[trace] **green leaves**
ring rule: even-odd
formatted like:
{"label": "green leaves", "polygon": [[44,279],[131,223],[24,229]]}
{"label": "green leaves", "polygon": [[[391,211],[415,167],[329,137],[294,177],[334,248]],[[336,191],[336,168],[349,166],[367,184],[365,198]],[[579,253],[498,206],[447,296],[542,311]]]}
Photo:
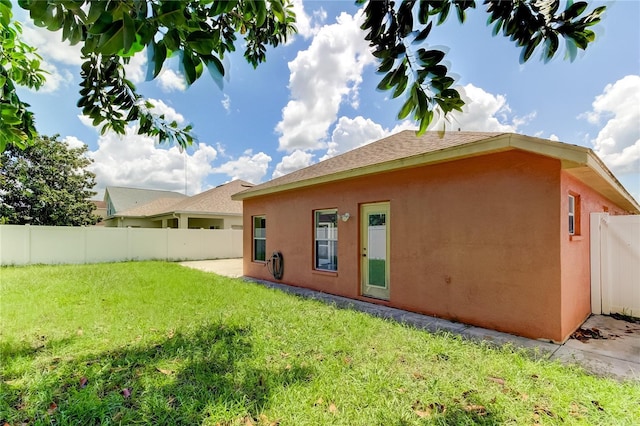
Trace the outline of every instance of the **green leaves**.
{"label": "green leaves", "polygon": [[204,55],[210,55],[212,51],[216,48],[215,39],[208,33],[204,31],[200,30],[196,30],[188,35],[185,41],[189,48],[199,54]]}
{"label": "green leaves", "polygon": [[[227,52],[234,51],[237,34],[244,36],[245,58],[255,67],[266,59],[267,46],[277,46],[295,31],[295,16],[291,3],[286,0],[199,1],[195,0],[106,0],[102,1],[72,0],[59,1],[19,0],[20,6],[27,11],[35,24],[53,31],[62,31],[62,39],[74,44],[81,43],[84,62],[81,71],[80,97],[77,105],[103,133],[110,130],[123,134],[128,124],[138,121],[141,133],[159,137],[160,141],[174,143],[184,147],[195,140],[190,127],[179,128],[176,123],[168,123],[145,107],[145,101],[136,91],[135,87],[126,77],[123,65],[133,56],[146,48],[148,61],[147,80],[152,80],[158,76],[168,58],[177,56],[180,68],[189,86],[200,78],[206,68],[221,89],[225,70],[222,60]],[[7,118],[0,126],[0,149],[11,143],[24,143],[36,135],[27,104],[21,104],[15,95],[9,106],[2,108]],[[4,89],[13,88],[12,81],[19,81],[19,85],[43,83],[29,69],[12,66],[7,68],[13,75],[0,72],[0,81],[5,82]],[[6,25],[11,22],[11,1],[0,0],[0,22]],[[23,52],[16,52],[9,62],[18,63]],[[37,67],[39,63],[35,62],[29,66]]]}
{"label": "green leaves", "polygon": [[154,41],[150,43],[147,47],[147,58],[148,66],[147,70],[146,81],[150,81],[154,79],[158,76],[167,57],[167,49],[165,45],[164,40],[157,43]]}
{"label": "green leaves", "polygon": [[[267,48],[286,42],[288,36],[296,31],[293,4],[287,0],[236,0],[232,1],[160,0],[111,0],[99,1],[77,0],[56,1],[18,0],[35,24],[53,31],[61,31],[63,39],[73,44],[80,43],[86,61],[82,68],[82,80],[78,105],[96,126],[123,134],[128,124],[137,121],[142,132],[181,145],[194,140],[189,127],[181,129],[141,107],[145,102],[125,75],[123,64],[146,47],[148,62],[147,80],[158,77],[168,57],[177,57],[187,84],[191,85],[201,77],[206,68],[220,88],[226,71],[222,61],[226,53],[235,51],[238,36],[243,37],[244,58],[255,67],[266,60]],[[461,23],[465,21],[467,12],[477,6],[473,0],[385,0],[375,1],[355,0],[359,4],[365,4],[363,28],[374,55],[380,62],[378,70],[382,77],[377,90],[391,91],[392,98],[406,96],[398,115],[400,119],[411,117],[419,123],[419,133],[424,132],[435,114],[461,110],[464,103],[453,85],[443,51],[426,47],[426,41],[435,27],[445,22],[453,10]],[[561,12],[559,0],[530,0],[510,1],[484,0],[494,34],[502,33],[522,48],[521,61],[525,62],[539,49],[545,62],[556,56],[562,39],[567,43],[566,57],[572,60],[595,39],[595,33],[588,28],[599,22],[605,7],[597,7],[589,13],[586,1],[568,2]],[[33,116],[14,91],[16,85],[38,88],[44,80],[44,71],[39,69],[39,58],[31,48],[19,40],[21,26],[12,20],[10,0],[0,0],[0,83],[3,120],[0,124],[0,150],[11,144],[23,145],[35,136]]]}
{"label": "green leaves", "polygon": [[489,15],[488,23],[494,25],[493,32],[495,36],[501,32],[515,42],[517,46],[524,48],[519,61],[523,63],[529,60],[538,47],[543,45],[541,58],[546,62],[554,58],[559,49],[561,36],[566,40],[566,58],[574,60],[577,54],[577,48],[584,50],[595,38],[595,33],[587,28],[599,22],[606,7],[599,7],[590,12],[585,14],[588,7],[586,2],[567,2],[565,10],[558,14],[560,2],[556,0],[540,1],[536,2],[531,0],[518,2],[485,1]]}
{"label": "green leaves", "polygon": [[[96,194],[92,189],[95,185],[95,174],[85,169],[93,162],[87,155],[88,147],[70,148],[65,142],[59,141],[55,135],[51,138],[45,137],[35,137],[28,146],[9,145],[0,155],[0,178],[3,190],[0,194],[0,217],[4,219],[4,223],[21,224],[70,226],[91,225],[97,223],[98,217],[93,214],[94,206],[89,199]],[[2,119],[5,119],[5,109],[2,108]]]}
{"label": "green leaves", "polygon": [[[418,133],[423,133],[431,122],[436,109],[445,114],[453,110],[460,110],[464,104],[457,91],[450,88],[455,80],[447,75],[449,69],[442,63],[446,53],[439,50],[421,48],[414,50],[414,45],[422,44],[432,31],[435,21],[437,26],[445,21],[451,8],[451,1],[414,1],[409,0],[401,2],[397,8],[392,1],[369,2],[365,9],[365,22],[361,27],[368,31],[366,38],[374,49],[372,54],[381,60],[377,72],[385,74],[377,86],[378,90],[393,90],[392,95],[393,99],[405,94],[406,99],[398,113],[399,120],[410,117],[419,123]],[[474,1],[454,1],[460,21],[465,20],[465,10],[476,6]],[[415,14],[422,26],[415,29]]]}
{"label": "green leaves", "polygon": [[[444,61],[445,53],[437,49],[414,48],[425,43],[434,27],[444,23],[453,8],[460,23],[465,23],[467,11],[476,7],[476,2],[471,0],[404,0],[395,2],[390,0],[373,1],[357,0],[358,4],[367,3],[364,9],[365,19],[361,28],[367,31],[365,39],[369,41],[374,56],[380,61],[377,71],[383,76],[377,86],[378,90],[393,90],[392,98],[405,94],[405,100],[398,113],[398,119],[411,118],[419,123],[419,134],[425,131],[436,113],[446,115],[452,111],[461,111],[464,103],[454,86],[454,79],[448,75],[448,68]],[[573,60],[576,56],[577,48],[584,49],[595,39],[595,34],[588,27],[598,23],[605,7],[600,7],[586,14],[587,2],[567,2],[566,9],[559,14],[560,0],[543,0],[500,1],[484,0],[489,16],[488,24],[493,24],[494,35],[502,32],[522,48],[521,62],[526,62],[541,45],[544,62],[556,56],[560,46],[560,39],[564,38],[567,45],[567,58]]]}
{"label": "green leaves", "polygon": [[10,1],[0,0],[0,153],[8,146],[14,145],[24,149],[36,134],[35,122],[32,114],[29,110],[29,105],[21,100],[16,90],[16,86],[22,86],[34,89],[40,88],[44,82],[46,72],[40,68],[40,57],[36,53],[34,48],[21,41],[22,28],[18,22],[13,21],[12,6]]}

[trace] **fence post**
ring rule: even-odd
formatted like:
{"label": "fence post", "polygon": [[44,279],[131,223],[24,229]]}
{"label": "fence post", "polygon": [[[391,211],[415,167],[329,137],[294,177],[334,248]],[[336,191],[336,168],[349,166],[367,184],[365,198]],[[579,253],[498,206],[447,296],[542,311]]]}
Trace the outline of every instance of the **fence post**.
{"label": "fence post", "polygon": [[32,256],[33,258],[32,248],[33,244],[32,243],[32,234],[31,229],[32,229],[30,224],[25,225],[25,226],[27,230],[27,242],[26,246],[27,254],[26,258],[27,260],[27,265],[31,265],[32,263]]}
{"label": "fence post", "polygon": [[88,230],[87,226],[82,226],[83,232],[83,242],[84,246],[83,255],[83,264],[87,264],[88,254]]}
{"label": "fence post", "polygon": [[165,261],[169,261],[170,249],[170,240],[169,229],[171,228],[164,228],[163,230],[165,234]]}
{"label": "fence post", "polygon": [[131,228],[127,227],[126,228],[126,238],[127,252],[126,261],[132,261],[132,244],[133,244],[132,240],[133,238],[131,234]]}
{"label": "fence post", "polygon": [[609,213],[592,212],[590,215],[590,250],[591,282],[591,309],[593,314],[602,314],[602,270],[601,225],[602,218]]}

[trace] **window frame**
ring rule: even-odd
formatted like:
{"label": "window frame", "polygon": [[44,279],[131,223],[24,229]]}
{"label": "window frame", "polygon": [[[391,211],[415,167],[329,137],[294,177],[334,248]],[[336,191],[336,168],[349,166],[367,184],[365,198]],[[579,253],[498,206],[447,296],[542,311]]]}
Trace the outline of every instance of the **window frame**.
{"label": "window frame", "polygon": [[581,235],[580,218],[580,197],[577,193],[570,191],[568,194],[568,205],[567,209],[568,221],[568,232],[571,237]]}
{"label": "window frame", "polygon": [[[330,209],[319,209],[313,211],[313,269],[320,272],[337,273],[338,269],[338,208],[332,208]],[[325,259],[319,259],[319,242],[326,242],[326,255]],[[335,216],[333,222],[319,222],[320,215],[326,215],[331,214]],[[318,229],[327,228],[326,238],[318,238]],[[329,259],[329,261],[324,263],[328,267],[322,267],[319,261]],[[332,229],[336,231],[329,232]],[[320,225],[327,225],[325,226],[319,226]]]}
{"label": "window frame", "polygon": [[[266,263],[267,259],[266,252],[266,215],[255,215],[251,217],[252,223],[252,261],[255,262]],[[264,259],[257,259],[256,242],[258,241],[264,241]],[[262,219],[264,227],[262,228],[256,228],[256,219]],[[256,236],[256,229],[263,229],[264,236]]]}

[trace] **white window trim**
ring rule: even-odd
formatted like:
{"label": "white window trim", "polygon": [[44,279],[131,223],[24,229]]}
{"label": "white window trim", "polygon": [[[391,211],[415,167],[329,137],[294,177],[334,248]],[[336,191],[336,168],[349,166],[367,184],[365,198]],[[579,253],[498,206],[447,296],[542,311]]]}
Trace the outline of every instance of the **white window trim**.
{"label": "white window trim", "polygon": [[[337,209],[322,209],[318,210],[314,210],[313,215],[314,219],[313,221],[314,229],[313,252],[314,270],[329,272],[337,272],[337,263],[330,262],[329,265],[334,264],[335,269],[319,267],[318,249],[317,251],[318,241],[325,241],[327,248],[327,258],[333,257],[338,255],[333,250],[333,245],[328,243],[335,241],[337,252],[338,230],[337,225],[338,217],[338,213]],[[324,226],[318,226],[323,224],[318,222],[318,215],[323,214],[336,214],[336,222],[334,227]],[[318,238],[318,230],[323,228],[326,230],[325,237],[327,238]]]}
{"label": "white window trim", "polygon": [[[252,261],[257,262],[266,262],[266,215],[256,215],[252,217]],[[256,256],[256,249],[255,251],[256,243],[255,245],[256,240],[265,240],[265,259],[257,259]],[[256,236],[256,231],[255,220],[257,219],[263,219],[265,223],[265,236]]]}
{"label": "white window trim", "polygon": [[576,235],[575,230],[576,232],[576,219],[575,215],[576,205],[576,196],[569,194],[568,197],[569,202],[568,207],[569,229],[569,235]]}

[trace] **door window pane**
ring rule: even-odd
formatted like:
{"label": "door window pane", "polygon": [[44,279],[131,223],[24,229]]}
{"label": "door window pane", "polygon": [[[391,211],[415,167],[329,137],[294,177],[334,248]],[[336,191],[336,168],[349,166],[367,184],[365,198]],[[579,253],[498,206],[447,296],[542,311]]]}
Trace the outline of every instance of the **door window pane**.
{"label": "door window pane", "polygon": [[368,223],[369,223],[368,230],[368,261],[369,285],[382,287],[386,287],[386,254],[387,246],[386,215],[382,213],[369,214]]}

